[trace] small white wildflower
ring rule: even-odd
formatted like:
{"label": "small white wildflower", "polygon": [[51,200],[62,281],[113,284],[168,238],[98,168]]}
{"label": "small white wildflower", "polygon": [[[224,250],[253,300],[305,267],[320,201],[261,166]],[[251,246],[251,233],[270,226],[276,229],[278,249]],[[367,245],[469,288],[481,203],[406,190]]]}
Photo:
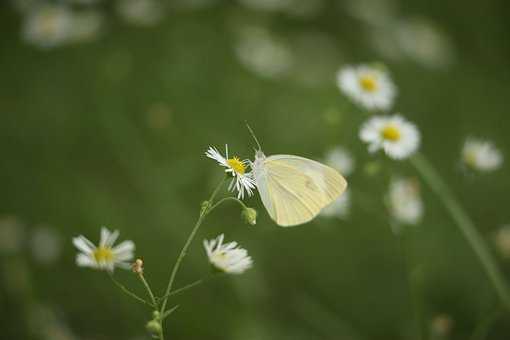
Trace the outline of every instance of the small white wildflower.
{"label": "small white wildflower", "polygon": [[355,166],[355,161],[353,158],[351,153],[345,148],[341,146],[338,146],[329,150],[326,154],[325,163],[339,171],[343,176],[348,176],[354,172]]}
{"label": "small white wildflower", "polygon": [[420,222],[423,216],[424,210],[423,202],[420,195],[419,184],[415,179],[408,179],[398,178],[391,181],[388,196],[388,202],[391,216],[398,222],[405,224],[409,224],[414,225]]}
{"label": "small white wildflower", "polygon": [[135,244],[131,241],[124,241],[116,246],[113,246],[120,233],[116,230],[111,233],[106,227],[102,227],[101,230],[99,245],[95,246],[90,240],[81,235],[77,237],[73,238],[73,244],[81,252],[77,254],[76,261],[78,266],[95,268],[101,270],[113,271],[115,267],[127,269],[131,267],[130,262],[134,257]]}
{"label": "small white wildflower", "polygon": [[246,172],[250,160],[241,160],[237,157],[229,158],[228,151],[228,145],[226,145],[225,157],[214,147],[210,147],[205,154],[208,157],[217,161],[222,166],[226,168],[225,172],[230,173],[233,177],[228,190],[233,191],[237,190],[239,199],[244,199],[245,191],[251,197],[255,188],[255,181],[251,172]]}
{"label": "small white wildflower", "polygon": [[465,164],[472,169],[484,172],[494,171],[501,167],[503,160],[503,154],[489,141],[472,138],[468,138],[464,144],[462,152],[462,159]]}
{"label": "small white wildflower", "polygon": [[377,116],[364,123],[360,131],[360,137],[362,141],[368,143],[369,152],[375,152],[381,149],[391,158],[396,159],[404,159],[416,152],[420,144],[420,135],[418,130],[415,125],[409,122],[399,115],[391,116]]}
{"label": "small white wildflower", "polygon": [[215,239],[209,241],[204,239],[204,247],[210,262],[215,268],[226,273],[235,274],[241,274],[248,269],[252,267],[253,262],[245,249],[239,247],[237,242],[223,243],[224,235],[222,234]]}
{"label": "small white wildflower", "polygon": [[31,10],[24,19],[23,36],[26,41],[37,46],[44,48],[48,48],[57,46],[67,42],[69,38],[73,25],[73,14],[71,10],[64,6],[52,5],[40,5]]}
{"label": "small white wildflower", "polygon": [[164,13],[164,9],[161,3],[155,0],[120,0],[117,4],[117,13],[126,21],[134,25],[147,26],[158,24],[163,19]]}
{"label": "small white wildflower", "polygon": [[340,197],[327,206],[321,211],[321,215],[325,217],[335,217],[339,219],[345,219],[349,215],[351,204],[350,192],[348,188]]}
{"label": "small white wildflower", "polygon": [[400,21],[395,25],[396,31],[393,35],[396,39],[399,49],[407,56],[411,59],[421,64],[426,67],[433,68],[439,68],[450,65],[454,58],[454,52],[452,44],[448,38],[434,23],[422,18],[413,18]]}
{"label": "small white wildflower", "polygon": [[498,230],[495,235],[494,241],[497,249],[503,258],[508,259],[510,259],[510,225],[505,225]]}
{"label": "small white wildflower", "polygon": [[274,37],[270,33],[263,29],[259,28],[248,28],[241,31],[240,37],[235,49],[236,54],[241,64],[254,73],[262,77],[269,78],[276,78],[284,75],[288,73],[294,61],[293,55],[285,43]]}
{"label": "small white wildflower", "polygon": [[360,105],[369,110],[387,110],[391,108],[397,93],[396,88],[388,74],[383,70],[378,68],[365,65],[348,66],[341,69],[337,75],[337,85],[344,94]]}
{"label": "small white wildflower", "polygon": [[60,237],[55,230],[45,225],[41,225],[36,228],[32,233],[30,241],[30,246],[33,255],[36,260],[44,264],[50,264],[54,262],[58,257],[61,251],[61,241]]}

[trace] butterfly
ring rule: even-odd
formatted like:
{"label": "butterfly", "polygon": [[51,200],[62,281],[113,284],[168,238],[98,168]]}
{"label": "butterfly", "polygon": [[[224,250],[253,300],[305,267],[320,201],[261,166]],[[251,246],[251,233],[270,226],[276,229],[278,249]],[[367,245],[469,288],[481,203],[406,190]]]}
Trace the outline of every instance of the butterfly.
{"label": "butterfly", "polygon": [[249,126],[248,127],[258,146],[255,156],[255,160],[251,163],[254,179],[263,204],[271,218],[280,226],[285,227],[300,225],[310,221],[318,215],[322,209],[334,201],[346,191],[347,183],[343,176],[336,170],[319,162],[302,157],[291,155],[277,155],[265,156],[255,135]]}

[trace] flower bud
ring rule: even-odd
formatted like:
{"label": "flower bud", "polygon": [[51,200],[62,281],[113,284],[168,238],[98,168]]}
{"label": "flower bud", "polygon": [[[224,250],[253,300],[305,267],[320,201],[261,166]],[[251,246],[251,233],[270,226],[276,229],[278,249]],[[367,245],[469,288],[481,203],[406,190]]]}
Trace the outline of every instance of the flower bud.
{"label": "flower bud", "polygon": [[241,214],[241,216],[247,224],[254,225],[256,224],[257,212],[255,209],[251,208],[244,208]]}
{"label": "flower bud", "polygon": [[132,262],[132,271],[137,274],[143,274],[143,260],[138,258],[138,260],[137,258],[133,264]]}
{"label": "flower bud", "polygon": [[156,320],[149,320],[151,321],[147,322],[146,327],[147,331],[152,335],[156,335],[160,334],[161,330],[162,330],[160,322]]}

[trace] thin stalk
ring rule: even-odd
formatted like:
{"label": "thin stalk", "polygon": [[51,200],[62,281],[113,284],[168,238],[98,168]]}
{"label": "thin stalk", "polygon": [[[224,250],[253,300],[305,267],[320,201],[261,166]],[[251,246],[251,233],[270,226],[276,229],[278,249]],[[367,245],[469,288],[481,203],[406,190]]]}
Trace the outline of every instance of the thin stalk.
{"label": "thin stalk", "polygon": [[207,278],[203,278],[195,281],[182,287],[172,291],[168,294],[160,298],[160,300],[162,300],[181,293],[187,290],[205,282]]}
{"label": "thin stalk", "polygon": [[152,304],[139,296],[132,292],[127,288],[119,282],[109,273],[108,275],[114,284],[119,288],[125,293],[136,300],[142,303],[152,307],[155,308],[157,308],[155,304]]}
{"label": "thin stalk", "polygon": [[160,311],[162,315],[164,314],[169,295],[173,286],[175,279],[181,263],[185,256],[188,249],[207,214],[211,209],[214,199],[218,193],[220,189],[224,183],[226,178],[223,178],[214,191],[207,202],[207,206],[201,210],[199,217],[186,242],[181,250],[172,270],[170,278],[164,295],[165,297],[163,300]]}
{"label": "thin stalk", "polygon": [[406,232],[405,228],[400,228],[395,222],[390,219],[390,225],[399,243],[403,255],[406,275],[406,279],[410,296],[417,330],[417,340],[427,340],[427,329],[424,320],[425,320],[423,308],[421,286],[419,281],[420,277],[416,277],[417,273],[415,271],[416,269],[413,265],[413,261],[410,252],[411,247],[404,234]]}
{"label": "thin stalk", "polygon": [[144,286],[155,308],[157,309],[157,302],[153,293],[150,287],[143,274],[144,273],[139,273],[138,275]]}
{"label": "thin stalk", "polygon": [[238,203],[245,209],[249,208],[242,202],[242,201],[235,197],[231,196],[230,196],[222,199],[215,203],[209,210],[209,212],[213,210],[218,206],[228,200],[236,201]]}
{"label": "thin stalk", "polygon": [[460,230],[477,256],[497,294],[505,307],[510,310],[510,292],[501,272],[498,267],[482,237],[479,233],[471,219],[463,209],[435,169],[427,159],[422,154],[417,154],[411,158],[411,162],[426,182],[437,195],[451,215]]}

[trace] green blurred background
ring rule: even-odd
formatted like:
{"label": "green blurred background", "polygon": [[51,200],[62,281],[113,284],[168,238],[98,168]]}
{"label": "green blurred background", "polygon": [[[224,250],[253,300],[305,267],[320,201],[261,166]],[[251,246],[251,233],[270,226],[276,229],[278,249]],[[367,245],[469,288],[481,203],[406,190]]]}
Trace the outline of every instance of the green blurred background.
{"label": "green blurred background", "polygon": [[[94,11],[102,27],[82,41],[42,48],[29,42],[22,33],[26,18],[40,1],[3,2],[0,6],[0,153],[2,157],[0,209],[3,243],[13,239],[15,244],[0,253],[0,339],[150,339],[143,328],[151,313],[115,288],[104,273],[76,267],[71,237],[82,234],[96,242],[101,224],[121,230],[121,239],[132,239],[145,262],[146,276],[161,295],[173,263],[198,214],[200,202],[207,197],[222,174],[220,169],[203,155],[208,146],[229,144],[230,150],[244,158],[252,158],[254,144],[244,124],[247,120],[257,133],[266,154],[287,153],[318,159],[337,144],[349,148],[356,159],[356,171],[349,178],[353,206],[347,219],[321,218],[299,227],[282,229],[269,220],[257,195],[246,202],[259,210],[259,221],[253,228],[242,223],[237,205],[225,205],[208,218],[188,254],[177,281],[179,286],[201,277],[210,270],[200,241],[223,232],[249,250],[256,266],[242,276],[220,278],[171,300],[181,308],[166,322],[168,339],[231,339],[256,340],[285,339],[418,339],[414,312],[417,301],[421,320],[427,329],[437,315],[449,315],[454,325],[442,338],[469,340],[488,323],[486,339],[510,339],[510,314],[498,310],[498,300],[476,257],[433,193],[422,184],[425,212],[422,224],[404,229],[401,241],[392,234],[382,200],[392,174],[418,176],[409,165],[370,155],[356,136],[364,117],[336,88],[335,73],[342,65],[364,62],[385,62],[399,90],[396,109],[418,125],[423,135],[423,150],[450,184],[488,242],[499,227],[510,221],[507,196],[510,183],[507,166],[489,175],[466,174],[458,165],[463,141],[469,135],[488,137],[506,153],[509,144],[508,87],[510,58],[508,2],[502,1],[304,1],[167,1],[146,21],[124,16],[114,1],[75,1],[66,5],[75,12]],[[259,49],[242,54],[244,38],[252,32],[276,39],[285,53],[259,57],[254,66],[245,60]],[[34,233],[42,228],[53,233],[55,256],[41,260],[34,248]],[[115,276],[142,295],[142,287],[131,272],[118,270]],[[408,269],[419,284],[414,299],[407,285]],[[510,283],[510,264],[492,250]],[[376,160],[380,170],[375,173],[363,171]]]}

